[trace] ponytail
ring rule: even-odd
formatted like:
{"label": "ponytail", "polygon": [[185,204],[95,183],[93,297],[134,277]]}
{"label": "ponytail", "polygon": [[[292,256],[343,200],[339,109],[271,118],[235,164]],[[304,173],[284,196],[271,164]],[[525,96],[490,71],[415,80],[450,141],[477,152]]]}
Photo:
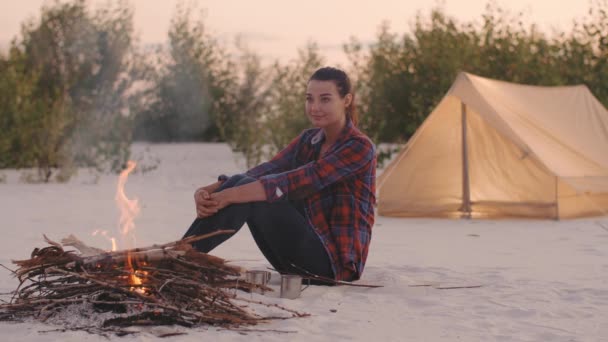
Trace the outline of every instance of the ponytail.
{"label": "ponytail", "polygon": [[348,119],[352,122],[354,126],[358,126],[358,112],[355,101],[355,94],[351,93],[352,95],[352,99],[350,104],[346,109],[346,113],[347,119]]}

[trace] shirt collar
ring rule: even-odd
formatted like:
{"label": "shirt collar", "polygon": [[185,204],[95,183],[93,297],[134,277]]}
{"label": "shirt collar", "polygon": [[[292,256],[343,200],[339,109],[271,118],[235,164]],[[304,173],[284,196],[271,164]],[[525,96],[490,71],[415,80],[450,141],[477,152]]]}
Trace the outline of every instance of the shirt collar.
{"label": "shirt collar", "polygon": [[317,133],[312,137],[311,142],[312,145],[315,145],[324,140],[324,134],[322,129],[319,129]]}
{"label": "shirt collar", "polygon": [[[340,133],[337,140],[336,140],[335,144],[337,144],[343,141],[346,137],[350,136],[351,131],[354,127],[353,122],[349,119],[348,118],[345,126]],[[321,142],[325,141],[325,137],[323,129],[319,129],[317,133],[312,137],[311,141],[311,145],[315,145]]]}

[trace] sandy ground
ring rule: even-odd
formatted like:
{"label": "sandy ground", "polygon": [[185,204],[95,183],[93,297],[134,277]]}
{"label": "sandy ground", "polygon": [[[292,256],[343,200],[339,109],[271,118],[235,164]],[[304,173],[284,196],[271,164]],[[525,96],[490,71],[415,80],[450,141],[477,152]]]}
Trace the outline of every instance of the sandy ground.
{"label": "sandy ground", "polygon": [[[214,328],[187,330],[176,328],[152,329],[124,340],[153,341],[160,332],[177,330],[189,333],[174,339],[181,341],[217,340],[222,341],[316,341],[345,340],[368,341],[608,341],[608,218],[565,221],[481,221],[389,218],[377,217],[365,273],[361,282],[384,285],[376,289],[349,287],[309,287],[298,300],[279,299],[276,293],[252,297],[282,304],[297,310],[310,313],[312,317],[273,322],[256,328],[289,332],[233,332]],[[68,184],[24,184],[16,171],[3,171],[7,181],[0,185],[0,208],[3,237],[0,241],[0,263],[10,267],[10,260],[27,258],[33,248],[43,246],[42,233],[58,240],[72,233],[91,245],[109,249],[111,242],[100,236],[91,236],[93,230],[102,229],[118,236],[118,211],[114,203],[116,175],[99,176],[83,171]],[[141,246],[178,240],[194,218],[193,192],[196,187],[213,181],[217,174],[241,172],[246,168],[223,144],[190,144],[150,145],[136,144],[132,156],[143,161],[140,166],[158,165],[156,169],[131,175],[127,184],[127,196],[138,198],[142,209],[136,224],[137,245]],[[44,332],[58,327],[37,323],[0,323],[1,341],[100,341],[108,339],[82,332]],[[229,259],[245,267],[262,269],[269,266],[254,243],[245,226],[235,237],[213,251],[214,255]],[[10,292],[17,284],[8,271],[0,268],[0,292]],[[270,285],[278,291],[279,281],[275,273]],[[448,288],[480,285],[475,288]]]}

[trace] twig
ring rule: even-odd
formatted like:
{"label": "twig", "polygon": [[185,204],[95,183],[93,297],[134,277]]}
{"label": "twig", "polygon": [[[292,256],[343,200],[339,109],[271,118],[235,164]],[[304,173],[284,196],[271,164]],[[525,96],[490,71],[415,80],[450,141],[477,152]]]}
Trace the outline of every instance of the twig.
{"label": "twig", "polygon": [[412,287],[431,287],[435,289],[443,290],[456,289],[477,288],[483,287],[483,285],[473,285],[453,286],[443,286],[436,284],[413,284],[407,286]]}
{"label": "twig", "polygon": [[445,286],[433,287],[436,289],[440,290],[459,289],[478,288],[483,287],[483,285],[470,285],[468,286]]}
{"label": "twig", "polygon": [[297,331],[278,330],[274,329],[254,329],[244,328],[240,328],[238,329],[218,329],[218,331],[227,331],[229,330],[237,332],[271,332],[288,334],[291,333],[297,333]]}
{"label": "twig", "polygon": [[9,268],[2,264],[0,264],[0,266],[4,268],[15,275],[17,274],[17,272]]}
{"label": "twig", "polygon": [[158,291],[158,293],[162,292],[163,288],[169,283],[175,280],[176,279],[171,278],[171,279],[166,280],[157,291]]}
{"label": "twig", "polygon": [[297,311],[286,308],[277,304],[271,304],[265,303],[258,301],[251,300],[243,298],[238,298],[238,300],[254,304],[257,304],[266,306],[271,307],[275,307],[287,312],[291,313],[295,317],[307,317],[311,315],[307,313],[301,313]]}

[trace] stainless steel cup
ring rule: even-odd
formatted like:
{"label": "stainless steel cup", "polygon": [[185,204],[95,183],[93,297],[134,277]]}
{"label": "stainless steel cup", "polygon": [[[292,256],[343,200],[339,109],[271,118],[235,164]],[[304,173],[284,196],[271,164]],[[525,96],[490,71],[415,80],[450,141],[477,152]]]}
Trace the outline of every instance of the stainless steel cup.
{"label": "stainless steel cup", "polygon": [[[271,275],[271,273],[267,271],[259,270],[250,270],[252,271],[247,271],[245,277],[247,282],[258,285],[265,286],[266,286],[270,279]],[[260,293],[264,293],[264,289],[254,288],[253,287],[252,292]]]}
{"label": "stainless steel cup", "polygon": [[294,299],[299,298],[302,291],[302,277],[298,275],[281,275],[281,286],[280,297],[283,298]]}

